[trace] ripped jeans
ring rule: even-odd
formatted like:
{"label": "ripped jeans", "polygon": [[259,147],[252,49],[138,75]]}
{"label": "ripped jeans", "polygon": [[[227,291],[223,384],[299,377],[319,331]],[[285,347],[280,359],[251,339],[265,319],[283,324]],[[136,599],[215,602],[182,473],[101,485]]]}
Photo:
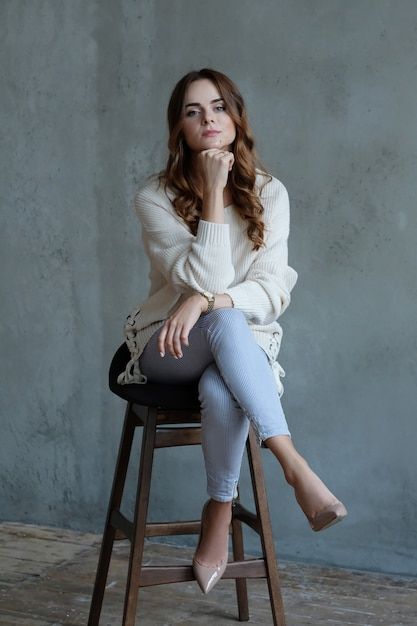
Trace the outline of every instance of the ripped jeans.
{"label": "ripped jeans", "polygon": [[219,308],[199,318],[189,334],[189,346],[182,345],[183,358],[176,359],[167,351],[163,359],[159,354],[157,340],[161,329],[157,330],[148,342],[139,359],[139,366],[150,382],[187,384],[198,381],[199,400],[201,405],[202,447],[207,477],[207,493],[214,500],[225,502],[234,499],[250,423],[254,428],[260,442],[272,436],[281,435],[290,435],[272,369],[265,352],[257,343],[241,310],[232,308]]}

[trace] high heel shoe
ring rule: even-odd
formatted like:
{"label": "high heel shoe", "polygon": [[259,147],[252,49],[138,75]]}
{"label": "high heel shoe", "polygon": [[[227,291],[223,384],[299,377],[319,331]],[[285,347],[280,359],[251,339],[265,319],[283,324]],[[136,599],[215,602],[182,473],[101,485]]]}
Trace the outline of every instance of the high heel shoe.
{"label": "high heel shoe", "polygon": [[[227,538],[226,549],[223,557],[218,564],[210,566],[200,563],[194,556],[192,561],[194,575],[203,593],[207,594],[221,578],[226,568],[228,560],[228,536]],[[204,505],[201,517],[201,523],[199,539],[196,551],[197,552],[202,540],[203,528],[205,515],[210,499]]]}
{"label": "high heel shoe", "polygon": [[325,529],[343,520],[347,516],[347,511],[343,503],[337,500],[337,501],[321,510],[313,517],[306,516],[313,531],[317,532]]}

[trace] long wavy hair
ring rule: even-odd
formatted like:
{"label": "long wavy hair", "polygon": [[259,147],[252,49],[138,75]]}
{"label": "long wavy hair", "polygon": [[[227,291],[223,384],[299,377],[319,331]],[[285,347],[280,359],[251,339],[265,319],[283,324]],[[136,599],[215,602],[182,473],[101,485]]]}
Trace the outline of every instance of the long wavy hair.
{"label": "long wavy hair", "polygon": [[[259,196],[265,184],[272,179],[263,165],[254,146],[254,137],[249,125],[247,113],[243,97],[234,82],[223,73],[209,68],[203,68],[197,71],[192,71],[183,76],[176,84],[170,98],[167,111],[169,134],[168,144],[169,154],[166,167],[155,175],[159,182],[164,184],[165,192],[168,186],[176,194],[172,202],[176,212],[186,223],[195,236],[202,211],[202,191],[197,188],[193,174],[191,150],[186,143],[181,129],[184,100],[187,88],[194,81],[201,79],[208,79],[215,85],[224,101],[226,111],[235,124],[236,136],[232,144],[234,163],[229,175],[228,180],[232,201],[241,217],[248,222],[247,231],[248,238],[253,242],[253,250],[257,250],[264,245],[264,223],[262,218],[264,211]],[[260,189],[255,188],[257,171],[267,178]]]}

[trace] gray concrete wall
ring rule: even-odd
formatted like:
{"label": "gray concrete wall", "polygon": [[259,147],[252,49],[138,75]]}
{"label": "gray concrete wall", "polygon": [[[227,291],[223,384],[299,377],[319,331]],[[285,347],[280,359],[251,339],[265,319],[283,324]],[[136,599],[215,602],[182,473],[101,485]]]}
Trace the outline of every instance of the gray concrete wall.
{"label": "gray concrete wall", "polygon": [[[175,82],[187,71],[209,65],[230,75],[243,90],[262,159],[288,189],[291,203],[290,261],[300,274],[291,305],[281,320],[285,332],[280,361],[286,371],[283,405],[296,443],[314,468],[349,507],[351,516],[342,524],[316,536],[311,532],[272,456],[264,452],[271,512],[280,556],[391,572],[416,573],[416,351],[416,144],[416,47],[417,7],[414,1],[353,0],[227,2],[45,1],[3,0],[0,6],[1,42],[1,262],[2,284],[1,345],[2,425],[1,448],[1,518],[97,531],[102,529],[122,420],[123,403],[107,390],[107,366],[122,338],[124,316],[147,295],[147,267],[132,206],[134,192],[148,174],[162,167],[167,155],[166,105]],[[198,515],[206,494],[201,449],[158,452],[151,508],[152,519]],[[242,471],[242,491],[248,489],[246,462]],[[258,550],[257,538],[248,533],[249,549]],[[127,510],[133,498],[132,475],[127,496]]]}

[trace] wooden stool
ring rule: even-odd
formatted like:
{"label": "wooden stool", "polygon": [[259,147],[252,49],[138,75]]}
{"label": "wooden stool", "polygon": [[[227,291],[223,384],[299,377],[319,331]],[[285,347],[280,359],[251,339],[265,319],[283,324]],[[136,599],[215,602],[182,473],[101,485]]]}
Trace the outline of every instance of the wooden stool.
{"label": "wooden stool", "polygon": [[[197,385],[163,385],[148,383],[144,385],[117,385],[117,376],[125,367],[130,355],[124,343],[116,353],[111,364],[109,374],[109,386],[112,391],[127,401],[126,412],[102,542],[89,616],[88,626],[98,626],[114,540],[129,538],[131,545],[122,624],[126,626],[134,626],[139,588],[148,586],[195,580],[191,563],[187,566],[142,566],[142,558],[145,537],[192,534],[199,534],[201,521],[189,521],[154,523],[147,523],[147,517],[154,449],[159,448],[201,444],[201,420]],[[256,512],[250,512],[241,505],[238,497],[233,501],[231,530],[234,561],[228,564],[222,579],[236,579],[237,602],[240,622],[249,620],[246,578],[267,578],[274,626],[286,626],[275,552],[266,494],[260,450],[255,433],[251,426],[246,445]],[[143,432],[135,508],[133,521],[128,520],[120,511],[122,498],[134,435],[136,427],[143,427]],[[245,560],[243,542],[242,521],[260,535],[263,558]]]}

